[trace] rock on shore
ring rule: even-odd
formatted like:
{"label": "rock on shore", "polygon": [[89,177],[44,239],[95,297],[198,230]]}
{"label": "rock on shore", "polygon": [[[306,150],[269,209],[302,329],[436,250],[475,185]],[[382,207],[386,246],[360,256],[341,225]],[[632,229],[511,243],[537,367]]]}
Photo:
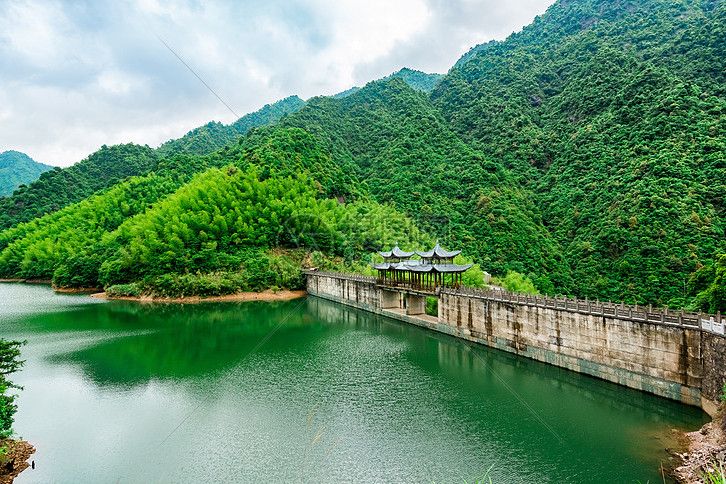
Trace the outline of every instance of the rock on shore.
{"label": "rock on shore", "polygon": [[705,425],[698,431],[687,433],[686,436],[689,440],[688,452],[678,455],[684,463],[674,470],[674,475],[679,482],[691,484],[699,484],[707,482],[703,479],[706,473],[726,472],[726,438],[723,427],[725,423],[723,413],[713,421]]}
{"label": "rock on shore", "polygon": [[36,449],[26,441],[7,439],[0,442],[0,446],[5,446],[8,450],[7,455],[0,459],[0,484],[11,484],[19,474],[30,466],[28,461]]}

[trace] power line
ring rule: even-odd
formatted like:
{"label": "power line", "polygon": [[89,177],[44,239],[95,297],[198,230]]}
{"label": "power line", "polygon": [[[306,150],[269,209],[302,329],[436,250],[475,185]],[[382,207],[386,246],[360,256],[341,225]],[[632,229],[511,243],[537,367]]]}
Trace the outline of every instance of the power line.
{"label": "power line", "polygon": [[241,118],[240,117],[202,78],[199,74],[192,69],[192,67],[187,64],[157,33],[156,36],[161,43],[196,77],[235,117],[235,119]]}

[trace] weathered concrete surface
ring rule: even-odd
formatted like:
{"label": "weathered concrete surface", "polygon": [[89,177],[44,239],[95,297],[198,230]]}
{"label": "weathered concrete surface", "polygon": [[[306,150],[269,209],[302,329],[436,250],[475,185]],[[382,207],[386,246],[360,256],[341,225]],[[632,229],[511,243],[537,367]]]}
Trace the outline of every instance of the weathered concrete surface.
{"label": "weathered concrete surface", "polygon": [[385,309],[388,308],[399,308],[401,304],[401,294],[395,291],[380,290],[380,299],[381,303],[380,307]]}
{"label": "weathered concrete surface", "polygon": [[409,294],[410,295],[406,295],[407,300],[406,309],[406,314],[411,315],[416,315],[425,314],[426,304],[426,296],[421,296]]}
{"label": "weathered concrete surface", "polygon": [[506,303],[471,297],[443,294],[439,302],[443,322],[456,328],[456,334],[480,343],[631,387],[694,405],[700,405],[700,391],[702,380],[702,365],[700,357],[700,331],[623,321],[611,318],[546,308]]}
{"label": "weathered concrete surface", "polygon": [[714,414],[720,401],[726,380],[726,338],[712,333],[703,333],[702,338],[702,351],[703,367],[702,390],[702,407],[710,414]]}
{"label": "weathered concrete surface", "polygon": [[689,327],[635,321],[610,315],[601,315],[495,300],[482,296],[442,292],[439,298],[439,318],[414,316],[425,311],[425,297],[421,297],[423,304],[412,295],[408,294],[405,315],[400,294],[378,288],[372,278],[347,279],[341,276],[314,273],[308,276],[308,293],[429,328],[506,351],[703,408],[711,413],[726,381],[726,338]]}
{"label": "weathered concrete surface", "polygon": [[308,275],[306,287],[308,293],[347,304],[358,308],[376,312],[382,307],[382,297],[386,297],[386,304],[390,304],[394,307],[400,307],[400,294],[392,291],[386,291],[377,287],[373,278],[360,277],[356,278],[345,278],[319,275],[313,276]]}

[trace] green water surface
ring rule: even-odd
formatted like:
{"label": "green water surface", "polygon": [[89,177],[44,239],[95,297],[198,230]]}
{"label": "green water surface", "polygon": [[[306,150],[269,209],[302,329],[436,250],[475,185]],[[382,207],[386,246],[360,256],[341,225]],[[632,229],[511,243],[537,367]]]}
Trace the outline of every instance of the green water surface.
{"label": "green water surface", "polygon": [[662,482],[659,467],[669,458],[662,449],[670,444],[671,428],[694,430],[707,420],[700,410],[381,317],[312,297],[286,302],[211,303],[195,305],[146,305],[130,302],[103,302],[84,296],[55,295],[48,287],[0,283],[0,337],[28,340],[22,354],[28,363],[14,379],[23,386],[15,425],[18,434],[36,445],[36,470],[26,470],[16,482],[106,483],[117,482],[473,482],[485,476],[485,482]]}

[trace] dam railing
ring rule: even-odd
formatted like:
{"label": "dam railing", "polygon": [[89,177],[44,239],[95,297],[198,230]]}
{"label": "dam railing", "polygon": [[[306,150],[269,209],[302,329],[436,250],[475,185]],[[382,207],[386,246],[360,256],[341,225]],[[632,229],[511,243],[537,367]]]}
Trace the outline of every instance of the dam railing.
{"label": "dam railing", "polygon": [[[561,297],[554,297],[511,292],[500,289],[486,289],[466,287],[452,288],[437,288],[436,294],[448,294],[479,298],[499,302],[562,310],[590,315],[616,318],[629,321],[699,329],[713,333],[726,336],[726,318],[722,317],[720,312],[715,315],[674,310],[667,307],[657,308],[650,306],[620,304],[596,300]],[[304,271],[309,275],[316,275],[367,283],[378,284],[375,277],[334,272],[314,271]],[[393,290],[397,288],[385,287]]]}
{"label": "dam railing", "polygon": [[649,306],[620,304],[595,300],[561,297],[553,297],[509,292],[504,290],[494,289],[482,289],[465,287],[457,289],[442,289],[441,293],[460,295],[482,298],[494,301],[570,311],[584,314],[609,317],[639,322],[697,328],[723,335],[725,334],[726,319],[722,318],[721,314],[712,315],[675,310],[666,307],[656,308]]}

